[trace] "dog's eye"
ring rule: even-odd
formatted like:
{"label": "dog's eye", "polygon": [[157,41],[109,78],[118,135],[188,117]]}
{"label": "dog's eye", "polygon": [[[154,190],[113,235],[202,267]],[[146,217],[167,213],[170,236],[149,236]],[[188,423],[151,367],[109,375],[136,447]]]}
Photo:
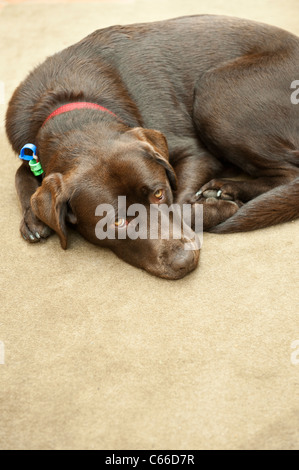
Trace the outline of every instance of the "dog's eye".
{"label": "dog's eye", "polygon": [[164,191],[161,189],[157,189],[159,190],[155,191],[154,195],[156,199],[161,200],[163,199],[164,195]]}
{"label": "dog's eye", "polygon": [[127,220],[122,218],[118,219],[115,222],[115,226],[118,228],[122,228],[126,227],[127,223]]}

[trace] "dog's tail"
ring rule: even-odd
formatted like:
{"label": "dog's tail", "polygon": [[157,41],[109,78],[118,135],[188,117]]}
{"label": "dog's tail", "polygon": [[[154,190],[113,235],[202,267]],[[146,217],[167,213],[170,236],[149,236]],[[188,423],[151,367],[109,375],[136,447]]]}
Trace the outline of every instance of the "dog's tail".
{"label": "dog's tail", "polygon": [[263,228],[285,222],[291,221],[299,218],[299,177],[292,181],[292,182],[275,188],[252,200],[243,206],[231,217],[224,222],[209,230],[209,232],[216,233],[227,233],[251,231],[257,229]]}

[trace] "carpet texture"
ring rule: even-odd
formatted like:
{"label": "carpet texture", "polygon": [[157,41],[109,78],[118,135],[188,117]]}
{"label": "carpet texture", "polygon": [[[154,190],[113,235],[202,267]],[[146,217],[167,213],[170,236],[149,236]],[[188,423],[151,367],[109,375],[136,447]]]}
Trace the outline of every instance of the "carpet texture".
{"label": "carpet texture", "polygon": [[252,233],[220,236],[205,233],[199,269],[184,279],[176,282],[157,279],[120,261],[110,251],[93,247],[75,233],[71,233],[69,250],[62,252],[57,235],[40,245],[27,245],[19,235],[20,209],[14,187],[14,175],[19,163],[5,137],[3,120],[8,101],[14,89],[30,70],[47,56],[77,41],[96,29],[113,24],[155,20],[195,13],[217,13],[250,18],[277,25],[299,34],[298,18],[299,8],[298,0],[231,1],[160,0],[115,1],[72,4],[5,3],[0,10],[0,74],[2,101],[0,105],[1,205],[1,246],[0,385],[0,449],[299,449],[299,356],[291,346],[299,339],[298,238],[299,221]]}

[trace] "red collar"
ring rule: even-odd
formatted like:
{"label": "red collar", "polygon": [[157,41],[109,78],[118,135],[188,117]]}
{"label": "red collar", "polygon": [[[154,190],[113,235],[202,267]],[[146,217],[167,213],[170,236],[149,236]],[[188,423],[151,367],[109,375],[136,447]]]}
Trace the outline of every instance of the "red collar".
{"label": "red collar", "polygon": [[72,102],[74,103],[69,103],[65,105],[61,106],[49,115],[47,119],[44,122],[42,126],[44,126],[49,120],[58,115],[61,114],[74,110],[81,109],[97,109],[104,112],[107,112],[112,115],[119,119],[114,113],[107,109],[97,104],[88,102]]}

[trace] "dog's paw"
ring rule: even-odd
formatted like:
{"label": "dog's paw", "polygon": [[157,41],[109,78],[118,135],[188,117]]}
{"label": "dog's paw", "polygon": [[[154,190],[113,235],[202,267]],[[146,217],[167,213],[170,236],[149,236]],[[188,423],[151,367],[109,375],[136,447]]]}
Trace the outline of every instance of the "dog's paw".
{"label": "dog's paw", "polygon": [[210,198],[210,197],[228,201],[236,201],[239,206],[240,193],[240,189],[237,182],[228,180],[214,179],[208,183],[203,186],[198,192],[197,194],[199,197]]}
{"label": "dog's paw", "polygon": [[199,200],[198,200],[194,206],[197,204],[203,204],[203,226],[204,230],[207,230],[218,225],[226,220],[235,214],[239,209],[242,204],[233,201],[227,200],[218,199],[214,197],[209,197],[207,198],[203,197]]}
{"label": "dog's paw", "polygon": [[44,239],[48,238],[53,232],[52,230],[35,216],[31,208],[30,208],[25,211],[23,219],[20,226],[20,231],[23,238],[27,241],[31,243],[35,243],[39,242]]}

